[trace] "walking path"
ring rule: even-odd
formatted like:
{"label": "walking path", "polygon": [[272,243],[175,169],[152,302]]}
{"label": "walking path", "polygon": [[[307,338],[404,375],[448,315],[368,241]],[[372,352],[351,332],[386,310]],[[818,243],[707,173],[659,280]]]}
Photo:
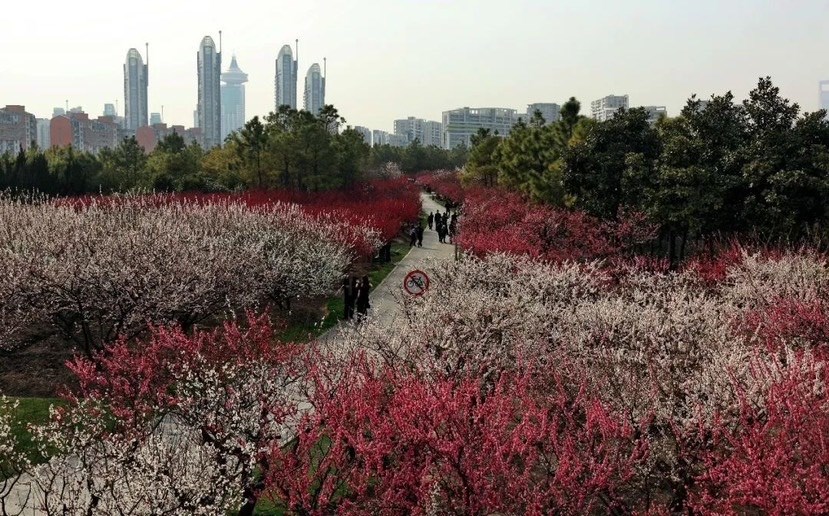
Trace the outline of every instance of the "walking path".
{"label": "walking path", "polygon": [[[413,247],[407,255],[400,261],[389,275],[374,290],[372,294],[370,315],[376,319],[381,325],[388,326],[394,324],[395,320],[402,315],[402,308],[400,304],[400,297],[408,294],[403,291],[403,283],[407,274],[414,270],[423,270],[428,276],[429,270],[436,262],[454,260],[455,246],[438,242],[438,235],[434,229],[430,230],[427,225],[424,232],[422,247]],[[431,212],[445,212],[444,208],[432,199],[430,195],[422,192],[421,197],[423,212],[427,214]]]}

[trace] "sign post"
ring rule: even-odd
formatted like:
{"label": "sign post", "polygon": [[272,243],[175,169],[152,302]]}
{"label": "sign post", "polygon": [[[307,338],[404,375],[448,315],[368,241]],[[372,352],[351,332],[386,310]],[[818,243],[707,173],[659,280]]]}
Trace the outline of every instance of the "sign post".
{"label": "sign post", "polygon": [[407,274],[404,280],[403,287],[407,293],[413,296],[421,296],[428,290],[430,282],[428,275],[424,272],[419,270],[413,270]]}

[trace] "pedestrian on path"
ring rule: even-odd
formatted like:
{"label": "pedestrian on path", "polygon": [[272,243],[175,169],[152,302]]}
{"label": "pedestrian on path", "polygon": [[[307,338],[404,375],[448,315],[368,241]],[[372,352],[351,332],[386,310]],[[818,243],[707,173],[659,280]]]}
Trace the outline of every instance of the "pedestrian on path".
{"label": "pedestrian on path", "polygon": [[367,316],[367,311],[370,307],[369,296],[371,285],[368,275],[364,275],[360,281],[357,292],[356,304],[357,308],[358,319],[361,320]]}
{"label": "pedestrian on path", "polygon": [[441,223],[441,224],[437,226],[437,230],[440,244],[441,243],[445,243],[446,230],[445,226]]}
{"label": "pedestrian on path", "polygon": [[418,247],[422,247],[424,233],[424,229],[422,225],[422,224],[417,226],[417,245]]}
{"label": "pedestrian on path", "polygon": [[356,278],[344,278],[342,286],[344,297],[344,319],[349,320],[353,319],[356,299]]}
{"label": "pedestrian on path", "polygon": [[410,243],[410,247],[414,247],[416,245],[417,239],[417,230],[415,226],[416,225],[412,225],[409,230]]}
{"label": "pedestrian on path", "polygon": [[431,230],[433,226],[434,218],[435,218],[433,213],[431,211],[427,219],[428,224],[428,228]]}

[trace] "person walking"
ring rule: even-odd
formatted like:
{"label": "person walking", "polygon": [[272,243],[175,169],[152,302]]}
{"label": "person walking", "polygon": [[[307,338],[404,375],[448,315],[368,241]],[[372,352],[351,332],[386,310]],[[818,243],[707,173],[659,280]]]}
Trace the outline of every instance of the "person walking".
{"label": "person walking", "polygon": [[368,275],[364,275],[360,282],[357,290],[356,303],[358,318],[360,320],[364,319],[367,315],[367,311],[370,307],[369,296],[371,286]]}
{"label": "person walking", "polygon": [[418,247],[422,247],[424,233],[424,229],[422,225],[423,224],[419,224],[417,228],[417,245]]}
{"label": "person walking", "polygon": [[433,212],[430,212],[427,219],[428,224],[428,228],[431,230],[433,226],[434,218],[435,218]]}
{"label": "person walking", "polygon": [[414,247],[416,245],[417,239],[417,230],[414,224],[412,224],[409,230],[410,243],[410,247]]}
{"label": "person walking", "polygon": [[344,308],[344,320],[350,320],[353,318],[354,314],[356,298],[356,290],[355,286],[356,278],[343,278]]}
{"label": "person walking", "polygon": [[445,236],[445,227],[442,223],[437,226],[437,231],[439,239],[439,243],[446,243],[444,242]]}

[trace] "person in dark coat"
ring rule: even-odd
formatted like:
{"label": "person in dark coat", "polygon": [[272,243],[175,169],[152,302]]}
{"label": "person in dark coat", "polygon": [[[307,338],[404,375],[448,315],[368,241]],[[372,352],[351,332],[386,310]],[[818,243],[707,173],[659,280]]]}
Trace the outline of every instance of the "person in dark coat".
{"label": "person in dark coat", "polygon": [[358,317],[363,318],[367,316],[367,311],[370,307],[369,299],[370,285],[369,277],[365,274],[361,280],[357,289],[356,304]]}
{"label": "person in dark coat", "polygon": [[354,278],[352,278],[350,282],[349,278],[344,278],[342,284],[344,296],[344,320],[350,320],[353,318],[356,299],[356,290],[353,286]]}
{"label": "person in dark coat", "polygon": [[440,243],[445,243],[444,241],[446,233],[446,231],[445,227],[442,223],[437,226],[437,231]]}
{"label": "person in dark coat", "polygon": [[433,213],[431,211],[427,219],[428,224],[428,228],[431,230],[433,226],[433,223],[435,218]]}
{"label": "person in dark coat", "polygon": [[418,225],[417,230],[417,245],[418,247],[422,247],[424,233],[424,229],[422,225]]}
{"label": "person in dark coat", "polygon": [[417,239],[417,228],[413,225],[412,225],[409,230],[410,243],[410,247],[412,247],[416,245]]}

